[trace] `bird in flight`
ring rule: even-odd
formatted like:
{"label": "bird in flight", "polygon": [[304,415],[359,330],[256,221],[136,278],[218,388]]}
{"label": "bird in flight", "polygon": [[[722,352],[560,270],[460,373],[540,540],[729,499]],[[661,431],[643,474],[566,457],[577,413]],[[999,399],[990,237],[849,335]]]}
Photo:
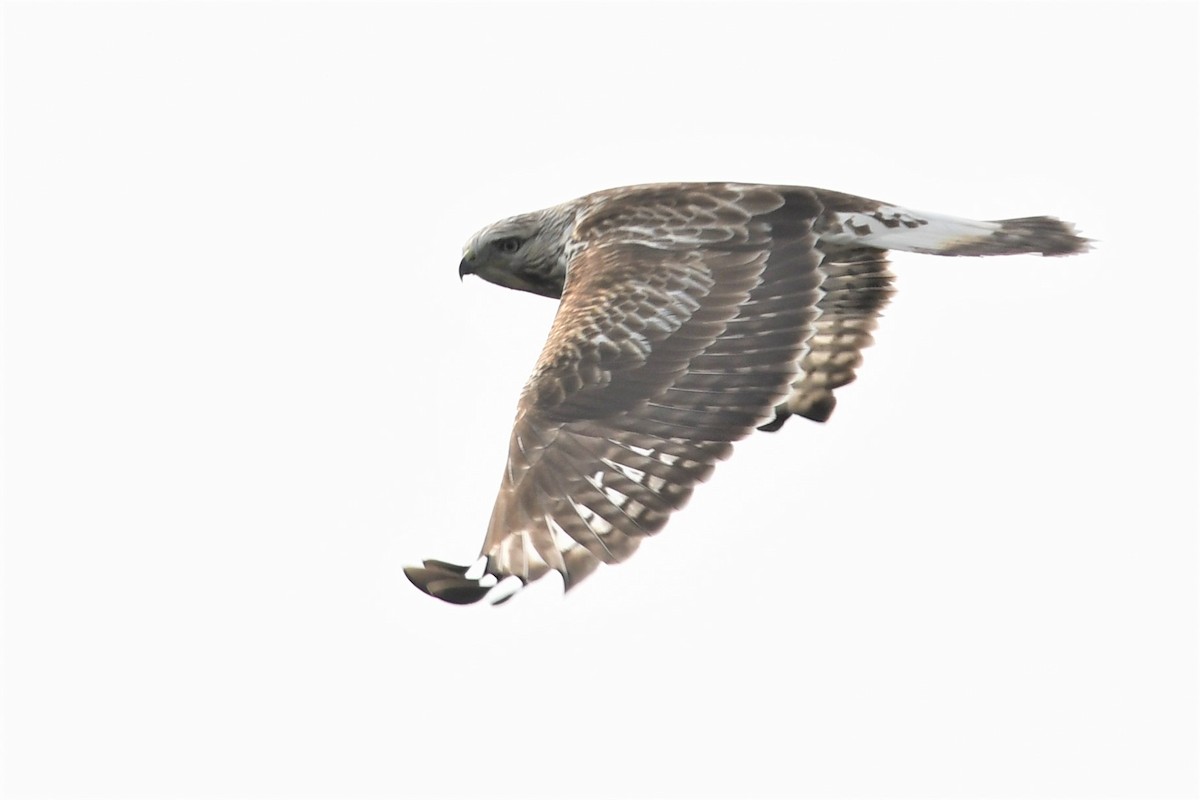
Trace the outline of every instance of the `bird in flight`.
{"label": "bird in flight", "polygon": [[729,183],[671,183],[610,189],[489,225],[468,240],[459,270],[499,285],[560,300],[547,340],[520,397],[501,484],[479,558],[469,567],[430,559],[404,572],[424,592],[450,603],[504,602],[525,584],[557,571],[568,590],[601,565],[625,561],[646,536],[657,533],[732,449],[732,444],[757,429],[776,431],[793,415],[824,423],[835,409],[837,389],[853,381],[878,317],[894,290],[888,249],[948,256],[1071,255],[1089,248],[1071,225],[1047,216],[985,222],[912,211],[891,204],[817,188]]}

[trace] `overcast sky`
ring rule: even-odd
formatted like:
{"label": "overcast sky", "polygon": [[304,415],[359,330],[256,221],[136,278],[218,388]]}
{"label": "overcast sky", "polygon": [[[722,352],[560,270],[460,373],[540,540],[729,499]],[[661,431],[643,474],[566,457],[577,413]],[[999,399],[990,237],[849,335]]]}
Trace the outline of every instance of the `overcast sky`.
{"label": "overcast sky", "polygon": [[[220,3],[5,4],[3,41],[4,787],[9,798],[706,797],[1180,797],[1197,793],[1197,17],[1195,4],[441,5]],[[795,418],[780,433],[749,438],[665,530],[625,565],[600,570],[565,598],[549,578],[500,608],[444,606],[413,589],[400,570],[429,556],[464,563],[477,554],[501,472],[514,406],[553,316],[554,302],[456,276],[462,242],[483,224],[605,187],[663,180],[738,180],[823,186],[929,211],[988,219],[1048,214],[1074,221],[1097,248],[1074,259],[894,257],[900,287],[859,375],[826,427]]]}

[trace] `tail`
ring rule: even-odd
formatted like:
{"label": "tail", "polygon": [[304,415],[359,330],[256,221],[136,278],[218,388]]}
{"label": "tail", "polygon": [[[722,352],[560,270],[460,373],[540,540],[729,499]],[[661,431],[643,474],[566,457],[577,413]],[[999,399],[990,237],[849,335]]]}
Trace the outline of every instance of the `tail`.
{"label": "tail", "polygon": [[1090,241],[1078,235],[1073,225],[1045,216],[989,221],[979,221],[914,211],[852,195],[813,189],[826,209],[815,228],[819,233],[818,248],[823,252],[824,294],[818,304],[820,312],[808,350],[801,363],[801,377],[792,386],[791,394],[775,408],[775,418],[760,428],[769,431],[778,430],[791,415],[800,415],[821,423],[829,419],[836,405],[835,390],[852,382],[862,361],[862,350],[872,343],[872,332],[894,289],[885,251],[894,250],[950,256],[985,256],[1039,253],[1046,256],[1065,256],[1090,250]]}
{"label": "tail", "polygon": [[942,215],[911,211],[879,202],[872,207],[849,210],[835,208],[829,209],[820,238],[821,245],[840,247],[866,247],[950,256],[980,256],[1034,254],[1062,257],[1090,250],[1089,240],[1080,236],[1073,225],[1051,217],[1041,216],[992,221],[978,221]]}

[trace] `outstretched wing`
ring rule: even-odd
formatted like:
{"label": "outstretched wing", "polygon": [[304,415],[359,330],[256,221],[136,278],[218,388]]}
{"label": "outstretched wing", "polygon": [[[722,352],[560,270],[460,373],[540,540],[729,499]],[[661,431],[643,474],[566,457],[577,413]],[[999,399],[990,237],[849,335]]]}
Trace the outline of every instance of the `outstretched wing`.
{"label": "outstretched wing", "polygon": [[738,440],[752,431],[787,393],[814,322],[821,278],[813,226],[822,206],[810,190],[728,185],[656,186],[596,201],[577,220],[565,290],[547,342],[520,400],[507,463],[478,566],[474,570],[433,560],[405,573],[427,593],[456,604],[481,600],[498,581],[513,575],[523,584],[556,570],[569,588],[602,564],[622,561],[635,551],[643,537],[658,532]]}

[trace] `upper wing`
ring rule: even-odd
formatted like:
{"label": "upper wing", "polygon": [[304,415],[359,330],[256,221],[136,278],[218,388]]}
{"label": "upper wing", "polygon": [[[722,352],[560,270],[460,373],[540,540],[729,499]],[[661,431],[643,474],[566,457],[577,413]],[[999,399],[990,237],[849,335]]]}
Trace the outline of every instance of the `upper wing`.
{"label": "upper wing", "polygon": [[482,550],[482,570],[431,561],[405,572],[419,588],[446,601],[464,603],[481,600],[500,579],[514,575],[524,584],[556,569],[569,588],[602,563],[618,562],[631,555],[645,535],[656,533],[732,448],[730,443],[747,435],[786,394],[815,317],[821,276],[812,226],[822,207],[810,190],[726,185],[657,187],[603,200],[583,210],[577,222],[566,286],[547,343],[522,394],[500,490]]}

